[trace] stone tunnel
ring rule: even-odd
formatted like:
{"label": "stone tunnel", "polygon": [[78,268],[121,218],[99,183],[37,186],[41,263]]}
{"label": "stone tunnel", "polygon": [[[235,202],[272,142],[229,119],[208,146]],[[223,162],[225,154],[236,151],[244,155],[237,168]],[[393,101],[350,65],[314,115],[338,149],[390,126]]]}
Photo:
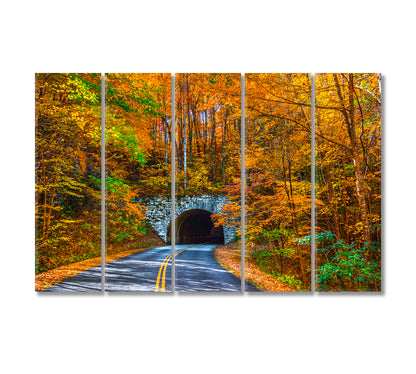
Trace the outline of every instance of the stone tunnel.
{"label": "stone tunnel", "polygon": [[[211,219],[211,214],[217,214],[222,212],[222,208],[226,203],[226,196],[221,194],[204,194],[200,195],[188,195],[180,197],[176,197],[175,216],[175,232],[176,244],[197,243],[208,242],[221,244],[230,242],[235,238],[236,226],[225,226],[215,227]],[[171,243],[171,216],[172,202],[170,196],[154,196],[137,199],[147,207],[146,220],[165,243]]]}

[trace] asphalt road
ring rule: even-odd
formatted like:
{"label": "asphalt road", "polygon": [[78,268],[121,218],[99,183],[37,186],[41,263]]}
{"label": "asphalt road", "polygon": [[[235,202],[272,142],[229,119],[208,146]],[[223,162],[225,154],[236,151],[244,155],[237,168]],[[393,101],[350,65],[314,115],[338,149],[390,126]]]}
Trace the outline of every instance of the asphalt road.
{"label": "asphalt road", "polygon": [[156,289],[156,283],[159,278],[158,288],[158,292],[162,291],[162,278],[165,273],[165,292],[172,291],[171,282],[171,261],[164,263],[164,260],[170,259],[171,251],[171,245],[149,249],[113,261],[106,264],[105,275],[105,291],[147,291],[154,292]]}
{"label": "asphalt road", "polygon": [[101,292],[101,266],[96,266],[76,275],[65,280],[60,283],[46,289],[42,292]]}
{"label": "asphalt road", "polygon": [[[164,292],[172,291],[171,276],[171,246],[163,246],[136,253],[113,261],[106,264],[105,275],[105,290],[111,292],[135,291]],[[175,261],[175,276],[176,280],[175,291],[182,292],[241,292],[241,280],[220,266],[216,261],[213,255],[213,250],[216,245],[209,244],[195,245],[175,245],[176,256]],[[101,292],[101,266],[97,266],[79,274],[43,291],[45,292]],[[246,281],[245,290],[249,292],[261,291]]]}
{"label": "asphalt road", "polygon": [[[187,249],[175,257],[175,276],[176,280],[175,291],[182,292],[241,292],[241,280],[218,264],[213,255],[213,249],[218,245],[207,244],[201,244]],[[246,282],[245,286],[245,290],[251,292],[260,290]],[[187,247],[185,245],[175,245],[176,250]]]}

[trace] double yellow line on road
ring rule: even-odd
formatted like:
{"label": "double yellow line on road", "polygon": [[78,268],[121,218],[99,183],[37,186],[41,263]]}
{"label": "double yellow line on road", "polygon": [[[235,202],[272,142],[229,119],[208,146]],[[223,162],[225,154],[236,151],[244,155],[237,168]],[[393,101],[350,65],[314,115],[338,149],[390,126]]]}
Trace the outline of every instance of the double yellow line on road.
{"label": "double yellow line on road", "polygon": [[[155,288],[155,292],[159,292],[159,283],[160,285],[160,292],[165,292],[165,285],[166,273],[168,264],[172,257],[172,254],[169,254],[163,261],[158,273]],[[194,245],[183,249],[178,251],[175,253],[175,257],[179,254],[188,249],[199,245],[205,244],[207,243],[202,243],[200,244]]]}

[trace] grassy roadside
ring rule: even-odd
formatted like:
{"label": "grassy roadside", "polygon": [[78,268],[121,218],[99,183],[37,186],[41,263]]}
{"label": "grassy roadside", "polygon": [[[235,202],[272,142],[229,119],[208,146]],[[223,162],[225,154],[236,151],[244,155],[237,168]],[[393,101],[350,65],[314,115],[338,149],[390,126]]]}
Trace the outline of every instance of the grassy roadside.
{"label": "grassy roadside", "polygon": [[[277,280],[275,277],[262,271],[256,263],[255,263],[246,252],[245,261],[245,279],[256,285],[256,286],[264,291],[273,292],[294,292],[293,289]],[[216,247],[214,250],[214,257],[221,265],[241,279],[241,242],[233,242],[228,244]]]}

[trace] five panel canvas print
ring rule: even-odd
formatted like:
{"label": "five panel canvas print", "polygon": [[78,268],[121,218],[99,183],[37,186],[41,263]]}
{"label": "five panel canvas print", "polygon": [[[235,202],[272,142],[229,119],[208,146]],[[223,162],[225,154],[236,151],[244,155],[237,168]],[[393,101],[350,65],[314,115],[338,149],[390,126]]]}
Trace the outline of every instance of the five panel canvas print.
{"label": "five panel canvas print", "polygon": [[[381,74],[299,74],[263,73],[242,75],[234,73],[146,73],[71,74],[43,73],[35,75],[36,175],[36,207],[35,290],[50,292],[144,291],[153,292],[293,292],[352,292],[381,290]],[[101,199],[105,204],[105,257],[101,257]],[[101,196],[101,178],[105,178],[105,196]],[[105,141],[105,153],[101,154],[101,141]],[[105,163],[105,172],[101,168],[102,158]]]}

